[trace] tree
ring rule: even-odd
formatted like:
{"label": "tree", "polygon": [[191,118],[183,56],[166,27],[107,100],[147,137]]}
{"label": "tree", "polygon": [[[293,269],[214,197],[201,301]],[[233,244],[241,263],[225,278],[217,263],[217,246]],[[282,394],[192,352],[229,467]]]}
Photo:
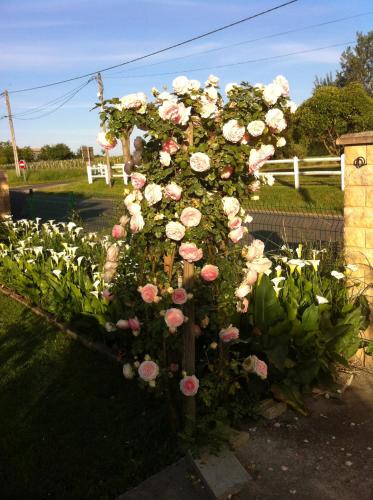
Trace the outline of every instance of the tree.
{"label": "tree", "polygon": [[336,73],[336,85],[342,87],[353,82],[358,82],[363,85],[365,89],[370,96],[373,96],[373,31],[370,31],[367,35],[357,32],[357,42],[354,48],[348,47],[342,54],[340,60],[341,70]]}
{"label": "tree", "polygon": [[42,147],[39,157],[40,160],[63,160],[73,158],[75,154],[71,150],[67,145],[62,143],[59,143],[55,145],[46,145]]}
{"label": "tree", "polygon": [[325,77],[320,77],[316,76],[314,83],[315,89],[321,86],[333,86],[344,87],[349,84],[355,82],[360,83],[365,89],[369,96],[373,97],[373,30],[364,35],[358,31],[356,35],[357,39],[356,46],[352,48],[350,46],[341,54],[340,61],[340,70],[338,70],[334,79],[332,72],[327,73]]}
{"label": "tree", "polygon": [[294,120],[294,141],[299,142],[305,140],[308,146],[323,145],[329,154],[339,154],[339,149],[335,142],[337,137],[344,133],[357,132],[373,128],[373,98],[368,95],[361,84],[353,83],[343,88],[328,86],[315,89],[313,95],[298,108]]}
{"label": "tree", "polygon": [[[14,162],[13,150],[11,142],[7,141],[9,142],[4,142],[0,143],[0,165],[13,164]],[[18,154],[19,159],[25,160],[27,162],[33,161],[33,153],[30,147],[27,146],[23,148],[17,148]]]}

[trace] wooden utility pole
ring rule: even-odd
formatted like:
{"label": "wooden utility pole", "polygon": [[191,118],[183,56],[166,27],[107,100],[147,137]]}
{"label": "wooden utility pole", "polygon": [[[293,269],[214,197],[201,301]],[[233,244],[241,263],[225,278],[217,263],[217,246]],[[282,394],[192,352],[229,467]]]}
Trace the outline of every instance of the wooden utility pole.
{"label": "wooden utility pole", "polygon": [[[96,79],[98,84],[98,96],[101,104],[103,103],[104,99],[104,88],[101,73],[97,73]],[[109,185],[111,186],[112,185],[111,180],[112,179],[111,172],[110,159],[108,151],[105,151],[108,174]],[[106,131],[106,127],[104,123],[103,128],[103,130]],[[100,108],[103,109],[103,106]]]}
{"label": "wooden utility pole", "polygon": [[6,89],[4,92],[4,97],[5,97],[8,114],[9,129],[10,129],[11,138],[13,150],[15,167],[16,171],[16,175],[19,177],[20,176],[20,172],[18,156],[16,141],[13,122],[10,103],[9,98],[8,92]]}

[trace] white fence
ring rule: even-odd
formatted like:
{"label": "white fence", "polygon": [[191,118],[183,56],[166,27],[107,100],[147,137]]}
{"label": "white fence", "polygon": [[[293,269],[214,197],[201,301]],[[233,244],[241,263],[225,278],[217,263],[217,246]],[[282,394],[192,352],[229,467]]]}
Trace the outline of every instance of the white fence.
{"label": "white fence", "polygon": [[[105,164],[91,165],[87,164],[87,171],[88,183],[92,184],[94,179],[104,178],[107,185],[111,184],[110,183],[110,178],[108,170],[108,166]],[[124,164],[114,164],[111,168],[112,172],[111,177],[116,178],[123,178],[124,184],[128,184],[128,176],[124,169]]]}
{"label": "white fence", "polygon": [[[345,159],[345,155],[343,154],[339,157],[319,157],[299,159],[299,158],[295,156],[291,159],[273,160],[267,161],[264,165],[281,164],[293,164],[293,171],[273,171],[263,173],[260,175],[271,174],[275,177],[282,176],[294,176],[294,187],[299,190],[300,184],[300,176],[341,176],[341,190],[344,191],[344,179]],[[307,171],[299,169],[299,163],[304,163],[302,162],[309,164],[321,162],[340,162],[340,170],[313,170]]]}

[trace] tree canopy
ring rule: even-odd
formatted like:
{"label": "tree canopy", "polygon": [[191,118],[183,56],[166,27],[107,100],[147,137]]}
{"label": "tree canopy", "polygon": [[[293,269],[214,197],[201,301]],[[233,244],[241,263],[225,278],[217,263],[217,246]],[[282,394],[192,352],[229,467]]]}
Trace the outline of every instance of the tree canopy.
{"label": "tree canopy", "polygon": [[352,83],[342,88],[331,86],[323,86],[315,89],[313,95],[300,106],[295,114],[293,135],[296,142],[305,141],[307,145],[318,143],[326,148],[329,154],[339,154],[339,149],[335,142],[337,137],[344,133],[357,132],[373,128],[373,98],[368,95],[362,85],[358,83]]}
{"label": "tree canopy", "polygon": [[62,143],[59,143],[54,145],[46,145],[42,147],[40,152],[39,159],[42,160],[63,160],[73,158],[75,155],[67,145]]}

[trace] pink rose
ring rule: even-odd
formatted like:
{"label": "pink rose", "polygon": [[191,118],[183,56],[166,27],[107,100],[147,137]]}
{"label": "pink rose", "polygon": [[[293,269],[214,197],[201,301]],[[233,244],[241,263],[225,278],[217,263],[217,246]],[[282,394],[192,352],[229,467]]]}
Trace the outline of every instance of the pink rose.
{"label": "pink rose", "polygon": [[118,225],[114,225],[112,231],[112,235],[115,239],[119,239],[124,237],[125,235],[125,231],[123,227],[123,226],[116,224]]}
{"label": "pink rose", "polygon": [[187,291],[183,288],[176,288],[172,294],[172,300],[174,304],[181,305],[187,302]]}
{"label": "pink rose", "polygon": [[197,337],[201,336],[203,332],[202,331],[201,327],[197,324],[195,324],[192,326],[192,330],[195,337]]}
{"label": "pink rose", "polygon": [[130,318],[128,321],[129,328],[134,331],[139,331],[141,328],[141,324],[137,317],[133,317],[135,318]]}
{"label": "pink rose", "polygon": [[158,294],[158,288],[154,285],[149,283],[144,286],[145,287],[140,287],[139,290],[140,293],[142,298],[146,303],[150,303],[154,302]]}
{"label": "pink rose", "polygon": [[268,368],[266,363],[258,358],[258,357],[254,355],[250,355],[252,356],[249,356],[243,361],[242,366],[244,370],[250,373],[254,373],[264,380],[267,378],[268,372]]}
{"label": "pink rose", "polygon": [[214,265],[207,264],[206,263],[201,270],[201,275],[202,279],[208,282],[211,282],[217,279],[219,275],[219,271],[218,267]]}
{"label": "pink rose", "polygon": [[181,197],[182,189],[182,188],[175,183],[171,183],[165,186],[165,193],[167,197],[175,201],[179,201]]}
{"label": "pink rose", "polygon": [[171,139],[167,139],[167,140],[163,142],[162,147],[162,151],[164,151],[172,155],[178,151],[179,150],[179,146],[175,140]]}
{"label": "pink rose", "polygon": [[111,301],[114,299],[114,294],[109,291],[111,290],[106,289],[104,290],[103,290],[102,294],[101,294],[104,299]]}
{"label": "pink rose", "polygon": [[196,244],[192,243],[182,243],[179,248],[179,253],[181,257],[185,260],[189,262],[195,262],[200,260],[203,256],[203,251],[196,246]]}
{"label": "pink rose", "polygon": [[199,386],[199,382],[198,378],[194,375],[190,376],[186,376],[181,379],[180,384],[180,389],[184,396],[194,396],[197,394]]}
{"label": "pink rose", "polygon": [[149,382],[156,379],[159,373],[159,368],[158,366],[155,362],[151,361],[143,361],[140,365],[138,369],[139,376],[144,380],[144,381]]}
{"label": "pink rose", "polygon": [[242,219],[241,218],[236,216],[237,217],[231,217],[233,218],[229,219],[228,224],[229,229],[232,229],[230,230],[236,229],[240,227],[242,223]]}
{"label": "pink rose", "polygon": [[202,216],[201,212],[197,209],[192,207],[186,207],[182,212],[180,218],[181,222],[187,227],[193,227],[198,226],[201,220],[201,216]]}
{"label": "pink rose", "polygon": [[130,229],[132,233],[137,233],[143,229],[145,223],[144,220],[143,215],[142,217],[141,213],[136,213],[138,214],[133,215],[130,220]]}
{"label": "pink rose", "polygon": [[165,316],[165,321],[168,327],[172,329],[174,329],[180,326],[184,323],[185,318],[183,313],[180,309],[176,308],[171,308],[166,311]]}
{"label": "pink rose", "polygon": [[222,342],[226,343],[239,338],[239,332],[238,328],[234,327],[231,324],[230,326],[224,329],[223,329],[219,332],[219,336],[222,341]]}
{"label": "pink rose", "polygon": [[126,329],[130,328],[128,320],[127,320],[119,319],[116,324],[117,328],[122,329]]}
{"label": "pink rose", "polygon": [[111,139],[108,139],[107,136],[106,132],[103,131],[98,133],[96,140],[99,145],[104,149],[108,151],[112,149],[116,146],[117,142],[115,138]]}
{"label": "pink rose", "polygon": [[166,233],[166,236],[171,239],[177,241],[179,241],[184,237],[185,233],[185,228],[181,223],[172,221],[168,223],[167,224],[165,229]]}
{"label": "pink rose", "polygon": [[142,189],[146,183],[146,176],[140,173],[136,172],[132,174],[131,175],[131,180],[132,184],[135,189]]}
{"label": "pink rose", "polygon": [[229,165],[225,167],[224,167],[220,175],[221,179],[223,179],[225,180],[230,178],[234,171],[233,167]]}
{"label": "pink rose", "polygon": [[245,280],[248,285],[252,285],[256,282],[258,277],[258,273],[255,270],[251,269],[247,272],[246,277],[246,279]]}
{"label": "pink rose", "polygon": [[253,174],[262,166],[264,165],[266,161],[270,159],[273,155],[275,151],[273,145],[269,144],[267,145],[263,145],[258,149],[251,149],[249,157],[249,173]]}
{"label": "pink rose", "polygon": [[244,235],[245,232],[243,227],[241,226],[236,229],[231,230],[228,235],[231,240],[233,243],[237,243],[240,239],[241,240]]}
{"label": "pink rose", "polygon": [[190,114],[191,110],[191,107],[185,108],[185,105],[181,102],[182,103],[177,103],[173,101],[164,101],[162,105],[160,106],[158,111],[160,117],[164,120],[168,120],[175,124],[180,125],[186,125],[189,119]]}

